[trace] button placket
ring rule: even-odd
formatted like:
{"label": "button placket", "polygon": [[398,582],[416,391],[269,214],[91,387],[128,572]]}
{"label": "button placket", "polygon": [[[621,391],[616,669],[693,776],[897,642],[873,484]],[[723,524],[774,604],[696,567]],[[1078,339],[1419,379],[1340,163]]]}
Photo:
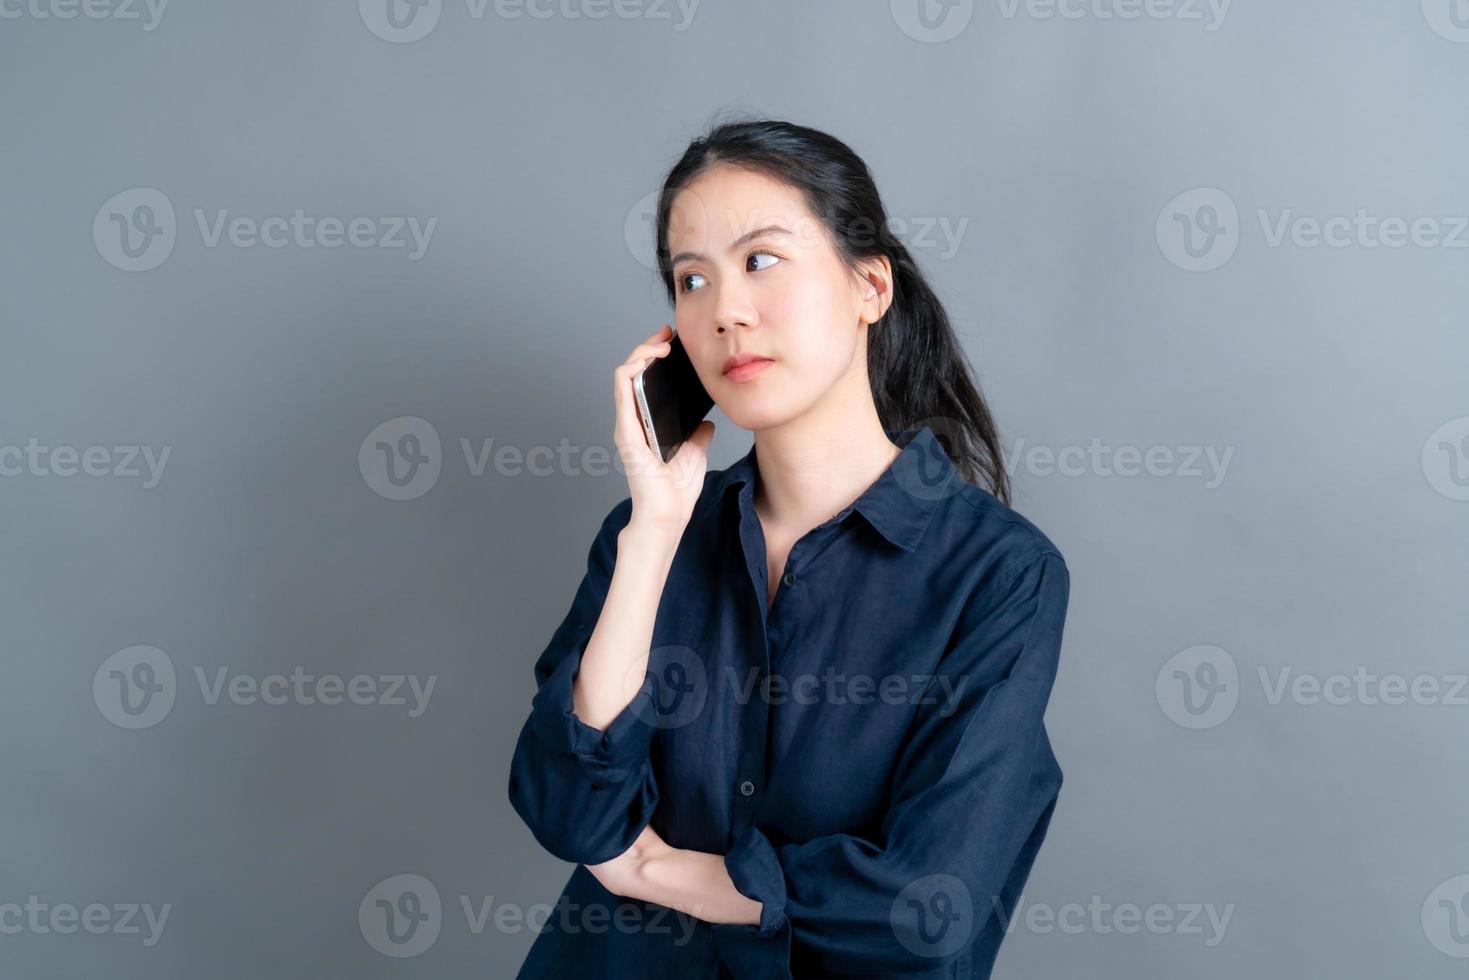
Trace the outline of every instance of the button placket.
{"label": "button placket", "polygon": [[731,835],[738,835],[753,825],[758,808],[757,787],[764,782],[771,708],[764,693],[765,679],[769,676],[777,638],[779,618],[776,614],[781,602],[778,594],[774,605],[767,603],[768,566],[762,531],[753,510],[753,496],[748,485],[741,494],[739,540],[752,590],[756,620],[760,627],[761,647],[759,658],[760,682],[752,699],[741,708],[741,746],[736,773],[741,777],[734,787]]}

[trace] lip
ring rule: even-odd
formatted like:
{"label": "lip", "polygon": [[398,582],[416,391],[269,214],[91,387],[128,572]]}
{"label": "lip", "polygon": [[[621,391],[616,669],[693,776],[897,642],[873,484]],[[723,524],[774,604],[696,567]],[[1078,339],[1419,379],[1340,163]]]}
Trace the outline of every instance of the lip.
{"label": "lip", "polygon": [[760,373],[774,361],[770,358],[748,353],[733,356],[726,360],[722,374],[733,381],[740,382],[751,379]]}

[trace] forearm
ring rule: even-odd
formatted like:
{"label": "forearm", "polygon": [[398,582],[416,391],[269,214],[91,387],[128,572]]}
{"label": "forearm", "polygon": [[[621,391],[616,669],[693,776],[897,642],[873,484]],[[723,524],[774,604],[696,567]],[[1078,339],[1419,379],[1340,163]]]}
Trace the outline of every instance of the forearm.
{"label": "forearm", "polygon": [[573,709],[581,722],[602,731],[635,697],[646,674],[656,614],[680,537],[670,532],[631,523],[618,534],[617,559],[601,614],[583,653],[573,688]]}
{"label": "forearm", "polygon": [[711,923],[759,925],[762,904],[746,897],[737,890],[727,871],[723,855],[666,847],[638,862],[631,874],[627,889],[630,897],[671,908]]}

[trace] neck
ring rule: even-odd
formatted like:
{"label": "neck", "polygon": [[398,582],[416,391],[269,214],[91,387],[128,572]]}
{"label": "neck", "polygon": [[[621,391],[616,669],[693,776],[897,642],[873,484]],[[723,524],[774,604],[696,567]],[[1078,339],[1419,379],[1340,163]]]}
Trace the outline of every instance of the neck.
{"label": "neck", "polygon": [[829,396],[850,393],[850,397],[828,397],[804,414],[777,427],[759,430],[755,437],[759,479],[755,501],[756,513],[766,522],[797,536],[833,517],[852,503],[889,468],[901,451],[883,430],[864,370],[841,380],[828,392]]}

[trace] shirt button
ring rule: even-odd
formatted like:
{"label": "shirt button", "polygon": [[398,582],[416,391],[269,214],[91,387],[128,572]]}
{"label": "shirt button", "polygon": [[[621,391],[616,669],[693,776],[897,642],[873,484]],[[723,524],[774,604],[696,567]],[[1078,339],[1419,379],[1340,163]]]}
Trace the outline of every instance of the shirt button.
{"label": "shirt button", "polygon": [[783,577],[783,582],[788,586],[794,585],[796,578],[796,574],[792,571],[787,571]]}
{"label": "shirt button", "polygon": [[752,782],[747,780],[740,784],[739,789],[742,795],[746,797],[752,796],[755,792],[755,788]]}

